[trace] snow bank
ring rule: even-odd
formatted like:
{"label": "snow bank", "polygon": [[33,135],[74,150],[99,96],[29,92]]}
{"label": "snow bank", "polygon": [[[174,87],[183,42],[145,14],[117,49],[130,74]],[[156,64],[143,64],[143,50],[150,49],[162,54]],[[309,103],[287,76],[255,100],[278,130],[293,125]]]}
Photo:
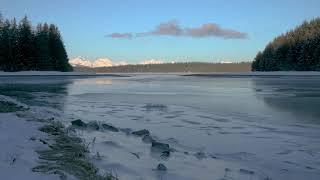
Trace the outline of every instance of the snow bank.
{"label": "snow bank", "polygon": [[36,162],[39,161],[38,154],[34,151],[37,149],[42,149],[46,147],[45,145],[40,143],[37,139],[46,138],[45,134],[38,131],[39,126],[40,128],[40,123],[33,122],[29,122],[19,118],[13,113],[0,113],[0,142],[1,146],[0,157],[0,171],[1,179],[7,179],[16,180],[21,179],[44,180],[42,179],[51,180],[56,180],[60,178],[55,175],[51,175],[36,173],[32,172],[32,168],[39,164]]}

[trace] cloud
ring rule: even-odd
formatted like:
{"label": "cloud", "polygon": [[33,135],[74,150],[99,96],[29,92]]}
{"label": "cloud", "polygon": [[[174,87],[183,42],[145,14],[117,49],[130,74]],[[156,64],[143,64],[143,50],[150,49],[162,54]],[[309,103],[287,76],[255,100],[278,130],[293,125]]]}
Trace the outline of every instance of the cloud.
{"label": "cloud", "polygon": [[211,37],[211,36],[216,37],[221,37],[227,39],[242,39],[247,38],[247,34],[245,33],[230,29],[224,29],[219,26],[219,25],[213,23],[209,23],[207,24],[203,24],[202,26],[194,28],[186,28],[185,30],[186,36],[188,36],[196,38]]}
{"label": "cloud", "polygon": [[106,35],[106,37],[115,38],[120,38],[131,39],[133,37],[132,33],[114,33]]}
{"label": "cloud", "polygon": [[174,21],[165,22],[167,23],[162,23],[155,28],[150,34],[155,35],[164,35],[175,36],[179,36],[183,34],[183,30],[180,26],[177,21],[173,20]]}
{"label": "cloud", "polygon": [[246,33],[231,29],[223,28],[219,25],[214,23],[207,23],[202,25],[198,27],[186,28],[181,27],[177,21],[173,20],[168,22],[162,23],[155,27],[154,30],[146,32],[134,33],[114,33],[107,35],[107,37],[114,38],[121,38],[130,39],[134,37],[155,36],[171,36],[176,37],[181,36],[197,38],[216,37],[218,37],[226,39],[245,39],[248,37],[247,33]]}

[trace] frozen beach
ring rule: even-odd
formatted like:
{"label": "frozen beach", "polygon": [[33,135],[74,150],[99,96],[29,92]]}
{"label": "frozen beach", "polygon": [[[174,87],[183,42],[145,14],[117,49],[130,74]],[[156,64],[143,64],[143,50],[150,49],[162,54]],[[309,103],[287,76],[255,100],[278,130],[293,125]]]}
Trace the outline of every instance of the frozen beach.
{"label": "frozen beach", "polygon": [[[83,138],[88,144],[91,160],[102,172],[111,172],[121,179],[166,179],[170,180],[189,179],[226,179],[254,180],[281,179],[306,179],[315,180],[320,178],[320,114],[318,110],[320,103],[320,78],[315,71],[308,76],[304,76],[294,73],[268,75],[268,73],[254,74],[230,74],[226,76],[206,75],[194,76],[135,74],[130,77],[94,77],[90,78],[74,77],[66,79],[59,76],[41,76],[30,78],[5,75],[0,77],[0,94],[4,98],[27,106],[33,110],[23,116],[15,116],[20,112],[0,113],[0,128],[7,131],[1,131],[3,138],[9,128],[17,126],[6,122],[12,118],[12,122],[27,126],[26,131],[31,134],[21,135],[21,137],[29,137],[24,140],[28,152],[24,152],[6,169],[15,168],[36,166],[39,160],[33,150],[44,148],[45,144],[38,144],[29,140],[31,136],[47,136],[38,131],[34,122],[24,121],[29,118],[53,118],[68,127],[74,128],[77,136]],[[33,153],[34,159],[28,160],[29,164],[20,165],[27,153]],[[21,140],[6,141],[1,139],[2,144],[9,143],[8,148],[15,151],[13,145]],[[77,120],[87,123],[85,127],[73,127],[71,122]],[[2,158],[0,163],[3,167],[10,162]],[[40,173],[34,173],[30,171],[30,176],[44,176]],[[165,165],[166,170],[157,168],[159,164]],[[46,179],[58,177],[50,174]]]}

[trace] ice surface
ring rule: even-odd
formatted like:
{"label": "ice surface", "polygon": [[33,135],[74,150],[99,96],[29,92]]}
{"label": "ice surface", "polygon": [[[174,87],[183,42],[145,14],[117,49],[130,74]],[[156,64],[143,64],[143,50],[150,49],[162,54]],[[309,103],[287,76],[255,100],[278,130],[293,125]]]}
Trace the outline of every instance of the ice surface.
{"label": "ice surface", "polygon": [[[55,80],[56,84],[45,84],[45,81],[33,79],[32,83],[24,84],[22,89],[16,82],[18,78],[2,80],[6,83],[0,86],[1,94],[10,95],[8,91],[25,92],[25,95],[16,97],[19,101],[36,106],[43,105],[38,110],[58,119],[67,125],[71,125],[71,120],[80,119],[87,123],[93,121],[110,124],[118,128],[119,132],[105,131],[107,130],[78,129],[77,133],[89,143],[92,157],[95,163],[101,170],[114,172],[121,179],[204,179],[244,179],[260,180],[271,179],[308,179],[315,180],[320,178],[320,113],[317,109],[320,105],[320,80],[318,76],[252,77],[221,77],[217,78],[209,76],[199,77],[171,75],[135,75],[131,77],[101,77],[86,79]],[[142,141],[143,137],[137,136],[130,133],[144,129],[149,130],[152,140],[170,145],[170,152],[154,151],[150,142]],[[157,166],[161,163],[167,167],[166,171],[158,171]],[[36,101],[29,102],[26,95],[32,95]],[[38,114],[36,109],[33,114]]]}

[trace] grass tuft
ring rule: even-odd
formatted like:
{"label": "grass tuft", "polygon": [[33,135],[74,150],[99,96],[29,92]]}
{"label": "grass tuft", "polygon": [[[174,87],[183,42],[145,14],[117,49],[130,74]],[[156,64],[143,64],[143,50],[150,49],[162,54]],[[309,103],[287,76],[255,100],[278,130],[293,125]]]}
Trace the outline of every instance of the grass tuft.
{"label": "grass tuft", "polygon": [[14,103],[6,101],[0,101],[0,113],[8,113],[12,112],[23,111],[27,110],[27,109]]}
{"label": "grass tuft", "polygon": [[49,145],[49,149],[45,150],[37,151],[40,156],[39,158],[43,160],[42,164],[32,169],[35,172],[39,172],[53,174],[58,174],[62,180],[66,179],[66,173],[74,176],[81,180],[114,180],[118,179],[110,174],[100,175],[97,168],[92,164],[87,156],[89,151],[83,140],[77,137],[72,136],[68,134],[62,124],[57,122],[53,122],[52,124],[46,125],[40,128],[39,130],[53,136],[55,143]]}

